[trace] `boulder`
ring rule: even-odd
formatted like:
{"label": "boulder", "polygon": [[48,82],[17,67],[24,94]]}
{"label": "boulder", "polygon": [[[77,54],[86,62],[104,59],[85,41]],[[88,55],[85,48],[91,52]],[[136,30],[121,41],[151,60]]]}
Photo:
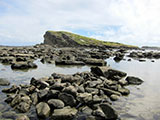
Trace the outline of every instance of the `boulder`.
{"label": "boulder", "polygon": [[17,63],[12,63],[11,68],[14,69],[26,69],[33,68],[37,68],[37,65],[35,63],[29,62],[15,62]]}
{"label": "boulder", "polygon": [[105,115],[105,118],[108,120],[115,120],[119,117],[118,116],[117,112],[111,107],[112,106],[107,103],[103,103],[99,105]]}
{"label": "boulder", "polygon": [[111,96],[113,94],[120,96],[121,96],[121,93],[120,92],[109,89],[105,88],[102,88],[102,89],[106,95]]}
{"label": "boulder", "polygon": [[48,105],[49,105],[51,109],[61,109],[65,106],[64,105],[63,101],[62,101],[58,99],[51,99],[48,101]]}
{"label": "boulder", "polygon": [[30,82],[30,84],[39,88],[39,89],[43,89],[50,86],[49,85],[47,82],[46,82],[42,80],[36,79],[33,77]]}
{"label": "boulder", "polygon": [[143,79],[142,81],[140,78],[132,76],[128,76],[126,79],[127,82],[128,80],[128,84],[137,85],[139,85],[143,83]]}
{"label": "boulder", "polygon": [[91,67],[91,72],[99,76],[103,76],[107,78],[108,79],[115,80],[119,80],[126,76],[127,74],[124,72],[112,69],[111,68],[106,66],[107,67]]}
{"label": "boulder", "polygon": [[17,110],[20,110],[18,111],[24,113],[28,111],[29,111],[30,107],[30,104],[29,104],[25,102],[20,102],[16,107]]}
{"label": "boulder", "polygon": [[63,92],[73,95],[75,97],[76,97],[77,91],[75,87],[70,85],[70,86],[64,88],[62,91]]}
{"label": "boulder", "polygon": [[67,105],[72,107],[76,105],[76,101],[72,95],[70,94],[64,93],[60,93],[58,97],[58,98],[64,102],[66,106]]}
{"label": "boulder", "polygon": [[0,86],[9,86],[10,84],[11,83],[7,80],[3,78],[0,78]]}
{"label": "boulder", "polygon": [[101,59],[90,58],[86,58],[82,60],[84,61],[83,62],[89,65],[95,65],[100,66],[104,66],[108,63],[107,62]]}
{"label": "boulder", "polygon": [[77,97],[76,99],[81,103],[87,103],[91,101],[92,101],[92,94],[90,93],[79,93],[78,92]]}
{"label": "boulder", "polygon": [[40,103],[36,105],[36,109],[38,117],[43,118],[47,118],[49,116],[50,112],[50,108],[48,104],[44,102],[40,102]]}
{"label": "boulder", "polygon": [[20,115],[15,119],[18,120],[31,120],[27,117],[29,116],[24,115]]}
{"label": "boulder", "polygon": [[120,96],[113,94],[110,96],[110,98],[113,102],[114,101],[118,100],[120,97]]}
{"label": "boulder", "polygon": [[67,107],[62,108],[64,109],[55,109],[51,117],[52,120],[71,120],[76,117],[78,111],[76,110],[78,109]]}

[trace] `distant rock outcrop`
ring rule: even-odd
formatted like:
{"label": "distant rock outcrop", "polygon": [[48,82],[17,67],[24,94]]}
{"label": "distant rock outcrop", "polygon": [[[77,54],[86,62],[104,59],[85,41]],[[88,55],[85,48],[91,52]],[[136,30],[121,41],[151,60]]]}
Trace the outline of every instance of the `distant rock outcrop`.
{"label": "distant rock outcrop", "polygon": [[59,47],[91,47],[95,48],[97,47],[104,48],[108,47],[115,48],[119,47],[132,48],[139,48],[136,46],[127,45],[123,44],[114,42],[110,42],[102,41],[87,37],[83,36],[68,32],[60,31],[47,31],[44,36],[44,44],[48,44],[52,46]]}

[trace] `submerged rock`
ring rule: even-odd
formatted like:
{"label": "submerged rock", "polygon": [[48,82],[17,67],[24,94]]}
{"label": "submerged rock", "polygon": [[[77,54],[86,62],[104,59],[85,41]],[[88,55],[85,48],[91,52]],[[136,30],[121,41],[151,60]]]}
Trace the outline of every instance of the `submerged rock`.
{"label": "submerged rock", "polygon": [[11,83],[7,80],[3,78],[0,78],[0,86],[9,86],[10,84]]}

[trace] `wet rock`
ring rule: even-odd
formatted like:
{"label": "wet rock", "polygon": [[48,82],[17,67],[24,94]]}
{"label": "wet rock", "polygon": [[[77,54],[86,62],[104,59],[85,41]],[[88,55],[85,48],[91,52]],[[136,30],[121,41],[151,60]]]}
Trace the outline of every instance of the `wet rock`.
{"label": "wet rock", "polygon": [[10,84],[11,83],[7,80],[3,78],[0,78],[0,86],[9,86]]}
{"label": "wet rock", "polygon": [[142,81],[140,78],[132,76],[128,76],[126,79],[127,82],[128,80],[128,84],[137,85],[139,85],[143,83],[143,79]]}
{"label": "wet rock", "polygon": [[31,98],[33,105],[36,105],[38,102],[38,96],[37,92],[36,92],[32,94],[31,97]]}
{"label": "wet rock", "polygon": [[105,115],[105,118],[108,119],[113,119],[113,120],[118,118],[118,116],[117,112],[111,107],[112,106],[107,103],[103,103],[99,105],[101,106],[100,107]]}
{"label": "wet rock", "polygon": [[110,98],[113,102],[114,101],[118,100],[120,97],[120,96],[113,94],[110,96]]}
{"label": "wet rock", "polygon": [[49,105],[51,109],[61,109],[65,106],[64,105],[63,101],[62,101],[58,99],[51,99],[48,101],[48,105]]}
{"label": "wet rock", "polygon": [[2,115],[3,118],[7,119],[11,119],[15,120],[18,116],[14,111],[6,111],[8,112],[4,112]]}
{"label": "wet rock", "polygon": [[76,99],[81,103],[87,103],[91,101],[92,101],[92,94],[90,93],[79,93],[78,92],[77,97]]}
{"label": "wet rock", "polygon": [[102,89],[106,95],[111,96],[113,94],[120,96],[121,96],[121,93],[120,92],[109,89],[105,88],[102,88]]}
{"label": "wet rock", "polygon": [[2,91],[2,92],[7,93],[15,93],[19,91],[20,89],[20,87],[15,85],[11,85],[13,86],[10,88],[4,88]]}
{"label": "wet rock", "polygon": [[51,117],[52,120],[71,120],[76,117],[78,111],[76,110],[78,109],[67,107],[62,108],[64,109],[55,109]]}
{"label": "wet rock", "polygon": [[67,87],[66,87],[61,91],[72,95],[75,97],[76,97],[77,91],[75,87],[73,86],[69,86]]}
{"label": "wet rock", "polygon": [[61,79],[63,83],[64,82],[68,82],[73,83],[73,82],[78,83],[84,80],[79,76],[65,75],[64,76],[63,75]]}
{"label": "wet rock", "polygon": [[11,106],[16,108],[17,109],[21,112],[27,112],[30,108],[30,106],[32,102],[29,96],[22,94],[18,94],[18,96],[17,94],[13,100],[12,100],[10,104]]}
{"label": "wet rock", "polygon": [[119,80],[127,75],[125,72],[120,71],[112,69],[109,67],[91,67],[91,72],[99,76],[103,76],[107,78],[108,79],[115,80]]}
{"label": "wet rock", "polygon": [[60,93],[58,97],[58,98],[64,102],[66,106],[67,105],[72,107],[76,105],[76,101],[72,95],[70,94],[64,93]]}
{"label": "wet rock", "polygon": [[87,106],[86,106],[82,108],[81,111],[82,113],[87,115],[91,115],[93,110]]}
{"label": "wet rock", "polygon": [[50,108],[48,104],[44,102],[40,102],[40,103],[36,105],[36,109],[38,117],[43,118],[47,118],[49,116],[50,112]]}
{"label": "wet rock", "polygon": [[81,61],[77,61],[67,60],[57,60],[55,61],[56,65],[85,65],[85,63]]}
{"label": "wet rock", "polygon": [[86,92],[93,94],[94,94],[94,95],[99,93],[99,90],[95,88],[85,88]]}
{"label": "wet rock", "polygon": [[13,63],[11,66],[12,69],[26,69],[33,68],[37,68],[37,65],[35,63],[29,62],[15,62],[17,63]]}
{"label": "wet rock", "polygon": [[53,90],[60,90],[60,91],[64,88],[66,84],[57,82],[51,86],[50,89]]}
{"label": "wet rock", "polygon": [[35,86],[40,89],[45,89],[43,88],[49,87],[49,84],[46,82],[38,79],[38,80],[34,78],[32,78],[30,82],[31,85]]}
{"label": "wet rock", "polygon": [[49,90],[48,95],[48,99],[53,99],[51,98],[57,99],[60,92],[59,90]]}
{"label": "wet rock", "polygon": [[128,82],[124,79],[122,79],[118,81],[119,84],[123,86],[128,84]]}
{"label": "wet rock", "polygon": [[118,88],[118,90],[122,95],[126,95],[130,94],[130,91],[128,89],[124,88]]}
{"label": "wet rock", "polygon": [[145,62],[147,60],[143,59],[139,59],[139,62]]}
{"label": "wet rock", "polygon": [[101,66],[105,66],[107,64],[106,61],[105,61],[101,59],[88,58],[84,58],[86,59],[83,59],[83,63],[84,62],[89,65],[94,65]]}
{"label": "wet rock", "polygon": [[40,90],[38,93],[38,99],[41,101],[47,100],[48,98],[48,94],[49,90],[47,89],[42,89],[44,90]]}
{"label": "wet rock", "polygon": [[24,115],[20,115],[15,119],[18,120],[31,120],[27,117],[29,116]]}
{"label": "wet rock", "polygon": [[30,107],[30,104],[29,104],[25,102],[20,102],[16,107],[17,110],[20,110],[18,111],[24,113],[28,111],[29,111]]}

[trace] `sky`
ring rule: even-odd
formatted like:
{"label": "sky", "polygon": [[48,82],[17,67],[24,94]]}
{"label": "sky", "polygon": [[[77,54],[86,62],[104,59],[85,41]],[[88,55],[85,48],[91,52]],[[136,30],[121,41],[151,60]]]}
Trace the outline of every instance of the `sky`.
{"label": "sky", "polygon": [[160,0],[0,0],[0,45],[32,45],[42,43],[44,39],[43,36],[47,30],[60,31],[67,31],[94,38],[101,40],[107,41],[118,42],[128,44],[141,46],[145,45],[152,46],[160,46]]}

